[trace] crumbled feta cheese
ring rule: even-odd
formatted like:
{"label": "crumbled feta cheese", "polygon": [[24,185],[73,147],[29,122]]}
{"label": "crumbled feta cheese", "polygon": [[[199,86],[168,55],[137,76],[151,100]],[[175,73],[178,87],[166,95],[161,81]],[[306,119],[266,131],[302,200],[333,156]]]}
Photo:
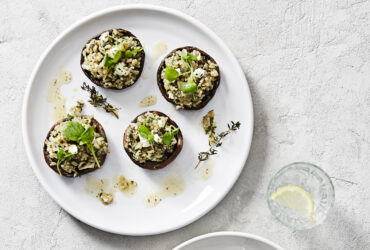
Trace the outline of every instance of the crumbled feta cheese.
{"label": "crumbled feta cheese", "polygon": [[174,99],[174,96],[172,92],[168,91],[167,93],[170,99]]}
{"label": "crumbled feta cheese", "polygon": [[115,55],[119,49],[117,49],[119,48],[115,46],[113,47],[108,51],[107,52],[108,56],[112,58],[114,58]]}
{"label": "crumbled feta cheese", "polygon": [[127,76],[129,75],[129,71],[128,71],[126,67],[125,69],[125,63],[123,62],[121,62],[117,64],[115,68],[115,74],[119,75],[120,76]]}
{"label": "crumbled feta cheese", "polygon": [[201,54],[199,53],[197,57],[197,59],[199,62],[202,58]]}
{"label": "crumbled feta cheese", "polygon": [[106,33],[101,34],[99,38],[99,40],[100,40],[105,42],[109,40],[108,39],[109,32],[104,32]]}
{"label": "crumbled feta cheese", "polygon": [[161,143],[162,141],[161,137],[157,134],[154,134],[154,141],[158,143]]}
{"label": "crumbled feta cheese", "polygon": [[149,141],[139,135],[140,142],[142,145],[142,147],[149,147],[150,145]]}
{"label": "crumbled feta cheese", "polygon": [[161,127],[161,128],[165,126],[166,122],[166,120],[161,118],[161,119],[158,120],[158,126]]}
{"label": "crumbled feta cheese", "polygon": [[180,75],[181,73],[181,69],[180,68],[176,68],[176,70]]}
{"label": "crumbled feta cheese", "polygon": [[73,154],[77,154],[78,150],[77,146],[75,145],[70,145],[68,148],[68,152]]}
{"label": "crumbled feta cheese", "polygon": [[200,78],[204,75],[205,71],[205,70],[201,68],[197,68],[194,72],[194,76],[198,78]]}
{"label": "crumbled feta cheese", "polygon": [[216,77],[218,76],[218,74],[217,70],[212,70],[211,72],[211,76]]}

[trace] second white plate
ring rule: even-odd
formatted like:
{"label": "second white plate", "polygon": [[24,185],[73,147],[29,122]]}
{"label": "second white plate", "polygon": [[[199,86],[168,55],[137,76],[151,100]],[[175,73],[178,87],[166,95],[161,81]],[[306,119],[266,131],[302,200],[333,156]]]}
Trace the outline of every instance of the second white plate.
{"label": "second white plate", "polygon": [[[222,41],[210,30],[194,19],[176,10],[156,6],[140,5],[127,5],[101,11],[79,21],[60,35],[48,48],[35,68],[26,91],[23,110],[23,133],[26,150],[32,166],[36,175],[43,186],[60,206],[78,219],[92,226],[110,232],[128,235],[146,235],[162,233],[182,227],[201,217],[216,205],[226,195],[238,178],[244,166],[251,145],[253,126],[253,114],[251,97],[245,77],[236,59]],[[91,84],[81,71],[79,63],[81,50],[87,40],[100,32],[114,27],[127,29],[137,36],[145,46],[146,58],[143,74],[135,85],[122,91],[116,91],[99,88],[97,89],[114,104],[122,108],[119,120],[101,110],[96,109],[87,103],[84,113],[91,114],[103,125],[108,138],[110,153],[101,169],[88,175],[98,177],[111,179],[113,175],[122,174],[138,183],[137,193],[131,198],[117,192],[113,204],[105,206],[85,192],[86,175],[79,178],[62,178],[50,169],[44,161],[42,151],[45,136],[53,123],[51,119],[51,106],[46,100],[46,94],[49,81],[56,76],[60,67],[72,72],[72,82],[62,87],[62,94],[67,97],[67,108],[75,104],[76,100],[80,98],[87,100],[88,95],[79,88],[83,81]],[[168,51],[181,46],[192,45],[203,49],[213,57],[221,68],[221,83],[214,97],[206,107],[198,111],[178,111],[162,97],[156,84],[156,70],[162,57],[154,61],[151,57],[151,47],[162,40],[168,45]],[[174,162],[162,170],[155,171],[145,170],[134,165],[123,150],[122,143],[123,132],[133,118],[146,110],[158,110],[170,116],[181,128],[184,138],[183,150]],[[195,170],[198,152],[208,150],[207,138],[200,128],[201,118],[211,109],[215,109],[218,132],[227,129],[226,124],[232,120],[241,122],[241,129],[235,134],[228,136],[216,156],[211,158],[216,163],[209,178],[205,180],[199,177],[204,169],[204,164]],[[185,182],[185,192],[175,197],[169,197],[153,208],[146,206],[145,199],[151,192],[155,191],[166,176],[172,174],[180,176]],[[149,95],[156,95],[158,100],[156,105],[146,109],[139,106],[139,101]]]}
{"label": "second white plate", "polygon": [[246,233],[238,232],[216,232],[199,236],[189,240],[181,244],[172,250],[283,250],[280,246],[270,241],[259,236],[254,235]]}

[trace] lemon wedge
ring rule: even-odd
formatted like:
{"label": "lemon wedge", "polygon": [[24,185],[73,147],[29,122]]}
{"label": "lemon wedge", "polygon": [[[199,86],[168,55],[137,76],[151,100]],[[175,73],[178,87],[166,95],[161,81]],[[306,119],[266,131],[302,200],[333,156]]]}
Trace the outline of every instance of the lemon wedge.
{"label": "lemon wedge", "polygon": [[310,194],[299,186],[285,186],[276,190],[270,197],[273,200],[283,205],[292,209],[297,213],[306,217],[312,219],[314,212],[314,202]]}

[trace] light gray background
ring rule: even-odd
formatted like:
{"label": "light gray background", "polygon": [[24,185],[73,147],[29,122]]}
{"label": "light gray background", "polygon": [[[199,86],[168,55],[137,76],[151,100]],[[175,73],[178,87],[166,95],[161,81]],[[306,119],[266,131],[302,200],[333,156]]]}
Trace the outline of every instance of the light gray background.
{"label": "light gray background", "polygon": [[[370,131],[370,1],[358,0],[317,1],[313,0],[265,0],[223,1],[219,0],[201,1],[143,1],[178,9],[198,19],[218,34],[234,52],[242,66],[251,87],[255,113],[255,131],[250,155],[243,173],[233,189],[221,203],[207,215],[189,226],[173,232],[151,237],[128,237],[106,233],[90,227],[74,219],[60,208],[42,188],[33,173],[24,151],[21,132],[21,107],[24,90],[32,70],[40,55],[58,34],[79,19],[98,10],[120,4],[136,2],[132,1],[24,1],[2,0],[0,10],[0,77],[1,81],[0,102],[1,115],[0,144],[1,155],[0,176],[0,249],[169,249],[188,239],[205,233],[223,230],[243,231],[265,237],[288,249],[370,249],[370,180],[369,161]],[[277,223],[270,214],[264,196],[268,181],[279,168],[293,161],[309,161],[323,167],[332,178],[336,189],[336,202],[331,214],[323,224],[310,231],[292,231]]]}

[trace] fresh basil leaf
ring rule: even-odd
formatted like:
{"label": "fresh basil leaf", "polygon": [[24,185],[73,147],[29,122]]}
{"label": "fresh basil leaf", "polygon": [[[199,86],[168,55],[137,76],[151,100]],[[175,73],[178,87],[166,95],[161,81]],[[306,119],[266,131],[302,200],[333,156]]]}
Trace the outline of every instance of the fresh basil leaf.
{"label": "fresh basil leaf", "polygon": [[196,56],[191,53],[188,53],[187,55],[188,57],[188,61],[189,59],[192,60],[196,60],[197,59]]}
{"label": "fresh basil leaf", "polygon": [[90,125],[81,135],[80,139],[83,144],[87,144],[92,142],[94,138],[94,131],[92,127]]}
{"label": "fresh basil leaf", "polygon": [[68,138],[67,139],[74,141],[79,141],[82,134],[85,130],[82,124],[81,124],[77,122],[68,121],[70,122],[66,122],[65,125],[63,132],[64,136]]}
{"label": "fresh basil leaf", "polygon": [[196,56],[191,53],[186,52],[182,52],[181,55],[182,60],[189,64],[190,65],[192,64],[190,63],[194,60],[196,60]]}
{"label": "fresh basil leaf", "polygon": [[174,136],[178,133],[179,129],[179,128],[174,127],[176,126],[170,125],[171,130],[171,134],[175,135]]}
{"label": "fresh basil leaf", "polygon": [[173,68],[169,66],[167,66],[165,70],[165,78],[170,81],[174,81],[175,80],[179,77],[179,73]]}
{"label": "fresh basil leaf", "polygon": [[138,130],[140,136],[147,140],[148,142],[152,144],[154,141],[154,137],[150,130],[144,125],[141,125]]}
{"label": "fresh basil leaf", "polygon": [[120,59],[122,55],[122,51],[120,50],[118,50],[115,55],[112,61],[113,64],[116,64]]}
{"label": "fresh basil leaf", "polygon": [[189,78],[187,82],[183,82],[180,87],[180,90],[184,93],[195,93],[197,91],[198,87],[196,83],[191,79]]}
{"label": "fresh basil leaf", "polygon": [[64,157],[65,153],[63,149],[60,149],[57,154],[57,158],[58,160],[62,160]]}
{"label": "fresh basil leaf", "polygon": [[168,147],[171,144],[172,140],[177,133],[178,133],[179,129],[172,125],[170,125],[171,132],[166,132],[162,137],[162,142],[166,144]]}
{"label": "fresh basil leaf", "polygon": [[142,48],[135,48],[133,51],[133,52],[135,55],[141,51],[142,51]]}
{"label": "fresh basil leaf", "polygon": [[110,67],[112,65],[112,61],[108,55],[109,54],[105,54],[103,61],[104,68],[105,67]]}
{"label": "fresh basil leaf", "polygon": [[125,57],[130,58],[132,58],[134,53],[132,53],[134,52],[130,50],[126,50],[125,53]]}
{"label": "fresh basil leaf", "polygon": [[168,146],[170,145],[172,140],[174,136],[170,133],[166,132],[167,133],[163,134],[162,138],[162,142]]}

